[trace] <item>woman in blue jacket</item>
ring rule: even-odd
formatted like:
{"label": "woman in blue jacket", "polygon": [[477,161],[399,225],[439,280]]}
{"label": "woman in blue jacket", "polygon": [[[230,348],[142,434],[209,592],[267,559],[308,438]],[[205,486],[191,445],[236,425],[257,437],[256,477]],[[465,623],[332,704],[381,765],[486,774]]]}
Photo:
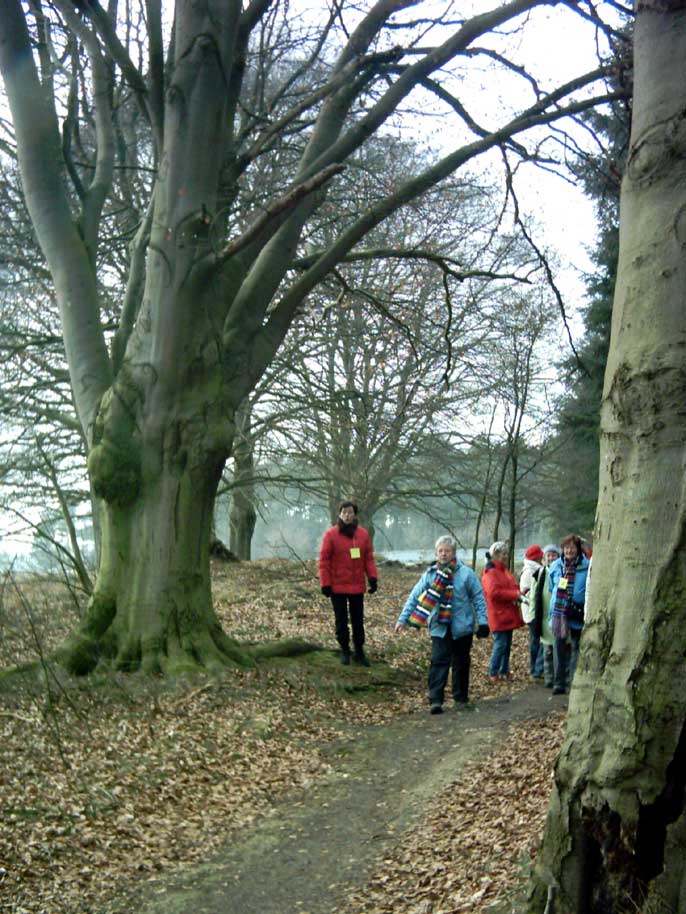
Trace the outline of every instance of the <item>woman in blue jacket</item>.
{"label": "woman in blue jacket", "polygon": [[444,694],[449,672],[452,665],[452,690],[456,707],[465,705],[468,701],[470,666],[470,655],[475,627],[478,637],[487,637],[489,632],[485,599],[478,579],[472,570],[456,558],[457,543],[451,536],[440,536],[435,545],[437,560],[421,577],[413,589],[395,625],[395,632],[403,630],[406,626],[419,627],[427,626],[432,640],[432,654],[428,680],[430,711],[433,715],[443,711]]}
{"label": "woman in blue jacket", "polygon": [[563,555],[549,567],[548,586],[551,594],[550,609],[550,620],[554,643],[554,679],[553,694],[564,694],[567,688],[567,666],[569,666],[569,686],[573,678],[578,658],[581,633],[584,623],[584,605],[589,562],[582,550],[580,537],[570,534],[561,541]]}

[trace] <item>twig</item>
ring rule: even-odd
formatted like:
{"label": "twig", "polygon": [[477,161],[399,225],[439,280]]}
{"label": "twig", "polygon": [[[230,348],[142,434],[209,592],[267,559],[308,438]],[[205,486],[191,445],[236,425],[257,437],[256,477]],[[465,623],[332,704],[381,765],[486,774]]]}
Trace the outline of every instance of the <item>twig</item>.
{"label": "twig", "polygon": [[3,717],[20,721],[23,723],[31,724],[35,723],[35,720],[16,713],[0,711],[0,717]]}

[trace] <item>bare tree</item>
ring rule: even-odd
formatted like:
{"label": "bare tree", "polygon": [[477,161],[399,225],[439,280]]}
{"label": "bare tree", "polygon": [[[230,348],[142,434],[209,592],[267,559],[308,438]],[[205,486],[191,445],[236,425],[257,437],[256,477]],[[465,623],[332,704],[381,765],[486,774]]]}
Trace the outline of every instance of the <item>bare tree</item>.
{"label": "bare tree", "polygon": [[[584,91],[606,76],[603,66],[548,89],[488,43],[503,26],[521,28],[548,0],[515,0],[457,23],[413,0],[377,0],[360,13],[354,4],[355,27],[346,28],[347,4],[338,4],[318,23],[288,24],[282,4],[267,0],[176,3],[170,30],[165,28],[160,0],[132,5],[128,23],[98,4],[55,0],[48,6],[0,0],[0,65],[12,117],[26,204],[54,286],[76,411],[87,447],[90,478],[100,501],[102,549],[94,596],[82,626],[61,654],[70,670],[89,671],[104,650],[122,667],[152,671],[221,666],[241,652],[218,627],[210,595],[209,546],[214,494],[233,441],[236,410],[270,363],[305,297],[381,222],[486,151],[501,148],[532,159],[542,154],[523,145],[523,135],[592,107],[609,95],[604,89]],[[301,270],[294,269],[313,214],[325,205],[327,187],[370,136],[389,127],[420,88],[435,95],[459,121],[460,143],[398,187],[380,188],[374,204],[337,222],[334,239]],[[484,58],[523,81],[522,106],[502,122],[485,128],[440,78],[459,59],[463,76]],[[109,337],[105,332],[114,276],[99,274],[104,239],[120,224],[122,173],[134,168],[142,177],[126,204],[130,250],[120,272],[118,327]],[[284,180],[245,211],[241,192],[259,190],[260,172],[278,159]],[[298,49],[298,65],[279,71],[269,50],[272,35]],[[570,16],[589,8],[552,4]]]}

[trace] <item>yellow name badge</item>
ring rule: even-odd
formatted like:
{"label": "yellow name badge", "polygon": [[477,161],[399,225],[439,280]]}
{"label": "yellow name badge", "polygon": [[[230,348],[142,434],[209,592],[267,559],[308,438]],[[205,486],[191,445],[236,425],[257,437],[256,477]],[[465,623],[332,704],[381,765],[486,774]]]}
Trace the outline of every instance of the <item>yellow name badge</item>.
{"label": "yellow name badge", "polygon": [[359,547],[351,547],[350,550],[350,555],[352,559],[359,559],[361,556],[361,552]]}
{"label": "yellow name badge", "polygon": [[568,585],[568,579],[565,577],[561,577],[558,586],[559,589],[564,591],[567,589]]}

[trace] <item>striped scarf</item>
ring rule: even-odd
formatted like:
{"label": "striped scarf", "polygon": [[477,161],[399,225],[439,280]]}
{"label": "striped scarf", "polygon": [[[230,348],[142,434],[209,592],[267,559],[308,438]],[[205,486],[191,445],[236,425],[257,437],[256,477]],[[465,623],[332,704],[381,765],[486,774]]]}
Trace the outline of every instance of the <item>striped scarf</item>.
{"label": "striped scarf", "polygon": [[574,588],[574,583],[579,555],[571,561],[563,560],[562,576],[568,580],[566,589],[557,588],[552,610],[551,630],[554,638],[565,639],[569,636],[569,623],[568,614]]}
{"label": "striped scarf", "polygon": [[428,588],[420,594],[415,608],[408,619],[408,624],[414,627],[425,627],[433,611],[438,607],[437,623],[449,626],[451,619],[454,575],[457,565],[457,561],[453,560],[447,563],[436,564],[434,578]]}

